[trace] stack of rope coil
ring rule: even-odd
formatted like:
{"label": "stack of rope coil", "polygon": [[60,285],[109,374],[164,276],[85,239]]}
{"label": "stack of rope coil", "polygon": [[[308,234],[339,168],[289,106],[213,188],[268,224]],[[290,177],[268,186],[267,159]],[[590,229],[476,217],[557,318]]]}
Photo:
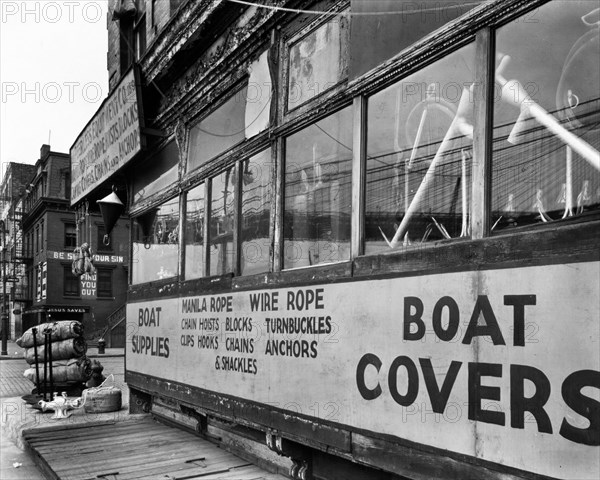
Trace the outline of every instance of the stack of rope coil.
{"label": "stack of rope coil", "polygon": [[24,376],[34,383],[36,382],[35,353],[33,328],[37,331],[35,339],[37,346],[37,357],[39,381],[44,383],[45,379],[44,375],[44,359],[49,357],[45,347],[45,332],[49,332],[51,345],[53,382],[57,385],[70,385],[87,381],[92,376],[91,361],[86,357],[87,345],[83,337],[83,325],[77,321],[58,321],[39,325],[28,330],[15,343],[25,349],[24,356],[27,362],[31,367],[24,371]]}
{"label": "stack of rope coil", "polygon": [[114,376],[111,374],[100,386],[89,388],[83,391],[82,398],[83,400],[82,405],[86,413],[102,413],[120,410],[122,406],[122,394],[120,389],[114,386],[104,386],[110,380],[114,381]]}

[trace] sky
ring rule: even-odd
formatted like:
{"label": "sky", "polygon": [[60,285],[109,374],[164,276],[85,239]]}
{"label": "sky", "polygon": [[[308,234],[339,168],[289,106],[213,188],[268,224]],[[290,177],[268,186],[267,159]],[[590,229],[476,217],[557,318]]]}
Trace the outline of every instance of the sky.
{"label": "sky", "polygon": [[77,137],[102,103],[108,93],[107,52],[107,0],[0,0],[0,159],[3,166],[8,162],[35,163],[39,158],[40,149],[43,144],[50,144],[52,150],[67,153]]}

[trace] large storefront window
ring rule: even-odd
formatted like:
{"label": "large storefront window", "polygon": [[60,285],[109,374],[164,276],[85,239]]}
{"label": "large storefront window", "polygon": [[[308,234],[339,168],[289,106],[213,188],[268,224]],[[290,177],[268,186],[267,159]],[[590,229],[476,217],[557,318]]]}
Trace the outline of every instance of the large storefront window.
{"label": "large storefront window", "polygon": [[496,36],[496,92],[494,108],[494,130],[492,188],[492,227],[495,232],[526,225],[537,224],[573,217],[600,208],[600,88],[600,36],[599,32],[600,12],[596,1],[554,1],[537,9],[532,21],[517,20],[499,29]]}
{"label": "large storefront window", "polygon": [[284,268],[293,268],[350,259],[351,170],[352,156],[352,109],[348,107],[312,125],[289,137],[286,141],[285,166],[284,243]]}
{"label": "large storefront window", "polygon": [[185,275],[186,279],[200,278],[203,274],[204,256],[204,200],[205,184],[200,184],[188,192],[187,196],[186,217],[185,254]]}
{"label": "large storefront window", "polygon": [[270,222],[271,202],[273,191],[271,150],[268,149],[242,162],[241,172],[242,178],[241,235],[241,275],[250,275],[269,271],[270,257]]}
{"label": "large storefront window", "polygon": [[234,168],[232,167],[212,179],[211,198],[211,209],[209,243],[210,253],[209,264],[211,276],[218,275],[234,271],[233,260],[234,245],[233,242],[235,182],[234,179]]}
{"label": "large storefront window", "polygon": [[368,104],[367,166],[365,202],[365,252],[372,253],[404,245],[465,236],[469,235],[469,207],[470,202],[473,120],[474,45],[469,45],[371,97]]}
{"label": "large storefront window", "polygon": [[179,200],[177,197],[135,218],[133,234],[132,269],[132,283],[135,284],[164,279],[178,275],[179,213]]}

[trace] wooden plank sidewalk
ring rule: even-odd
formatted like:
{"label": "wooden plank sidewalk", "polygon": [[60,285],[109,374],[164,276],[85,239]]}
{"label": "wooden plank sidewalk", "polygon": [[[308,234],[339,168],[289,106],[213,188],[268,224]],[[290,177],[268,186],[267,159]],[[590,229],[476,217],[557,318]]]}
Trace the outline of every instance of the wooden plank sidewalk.
{"label": "wooden plank sidewalk", "polygon": [[286,480],[284,476],[270,473],[248,462],[189,432],[159,423],[149,418],[116,422],[105,422],[94,424],[74,424],[34,429],[23,432],[23,439],[38,465],[50,480],[90,480],[94,479],[117,480],[151,479],[178,480]]}

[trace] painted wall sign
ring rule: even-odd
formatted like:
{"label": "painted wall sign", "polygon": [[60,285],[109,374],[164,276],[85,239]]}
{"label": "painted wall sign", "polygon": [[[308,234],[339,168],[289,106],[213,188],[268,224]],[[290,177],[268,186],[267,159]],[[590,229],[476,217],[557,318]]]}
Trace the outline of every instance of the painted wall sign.
{"label": "painted wall sign", "polygon": [[600,263],[595,262],[437,275],[178,298],[128,304],[127,369],[239,397],[366,430],[378,432],[544,475],[583,479],[597,478],[600,468],[600,309],[597,297]]}
{"label": "painted wall sign", "polygon": [[81,287],[81,294],[82,298],[91,299],[96,298],[97,292],[97,275],[95,272],[93,275],[89,274],[85,274],[80,277]]}
{"label": "painted wall sign", "polygon": [[89,307],[49,307],[44,310],[49,313],[84,313],[88,311],[89,311]]}
{"label": "painted wall sign", "polygon": [[71,205],[75,204],[134,157],[142,149],[141,125],[138,107],[138,96],[136,86],[135,69],[132,68],[124,77],[109,97],[105,100],[96,113],[80,134],[70,150],[71,160]]}
{"label": "painted wall sign", "polygon": [[[119,255],[95,254],[93,256],[94,263],[124,263],[124,257]],[[49,259],[62,260],[66,260],[71,261],[75,259],[75,254],[72,252],[66,252],[48,251],[47,258]]]}

